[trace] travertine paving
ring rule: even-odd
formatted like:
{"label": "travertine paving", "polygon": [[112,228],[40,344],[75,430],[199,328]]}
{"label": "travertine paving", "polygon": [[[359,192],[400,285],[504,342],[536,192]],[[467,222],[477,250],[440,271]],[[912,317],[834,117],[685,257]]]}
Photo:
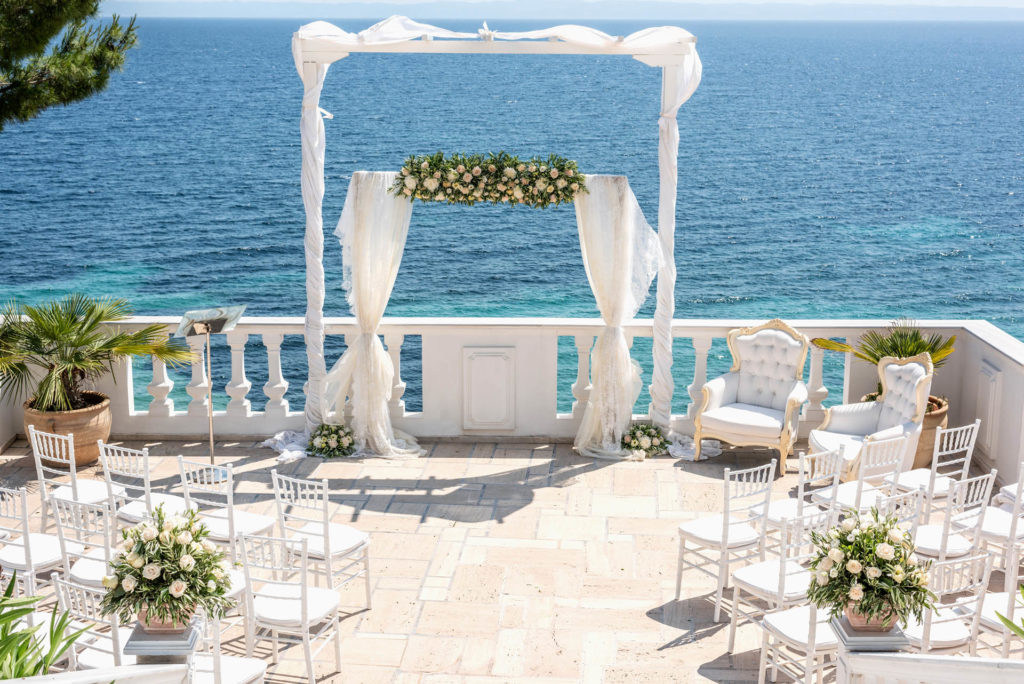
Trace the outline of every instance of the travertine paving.
{"label": "travertine paving", "polygon": [[[220,443],[218,461],[234,464],[238,505],[274,515],[270,469],[301,477],[327,478],[337,509],[334,519],[371,532],[373,609],[361,612],[362,586],[357,582],[344,589],[343,604],[354,607],[344,623],[344,670],[336,673],[329,647],[321,655],[316,676],[323,682],[384,682],[406,684],[434,682],[755,682],[760,638],[754,626],[740,627],[736,655],[725,653],[728,624],[712,622],[713,581],[693,573],[685,574],[682,600],[674,600],[678,522],[721,509],[722,469],[758,465],[772,456],[765,450],[737,450],[698,464],[659,458],[640,463],[595,461],[575,455],[568,444],[427,443],[428,457],[410,461],[310,459],[277,467],[274,453],[253,443]],[[0,456],[2,485],[35,487],[33,462],[21,441]],[[129,447],[149,446],[152,455],[204,457],[203,442],[124,442]],[[290,649],[268,677],[270,682],[298,682],[303,671],[300,649]],[[177,467],[174,458],[157,458],[153,485],[177,489]],[[777,497],[789,496],[796,475],[777,479]],[[240,634],[224,646],[234,654],[245,650]]]}

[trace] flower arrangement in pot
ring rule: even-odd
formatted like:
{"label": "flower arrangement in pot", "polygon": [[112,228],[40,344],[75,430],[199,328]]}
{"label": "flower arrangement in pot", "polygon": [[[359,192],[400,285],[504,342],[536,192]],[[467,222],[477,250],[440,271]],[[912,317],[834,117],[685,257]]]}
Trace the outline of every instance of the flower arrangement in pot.
{"label": "flower arrangement in pot", "polygon": [[344,425],[321,424],[311,433],[307,451],[312,455],[327,458],[338,458],[350,456],[355,450],[353,431]]}
{"label": "flower arrangement in pot", "polygon": [[82,294],[71,295],[35,306],[13,301],[0,308],[0,392],[8,401],[28,397],[23,406],[25,434],[29,425],[46,432],[74,435],[76,465],[88,465],[99,459],[97,440],[108,440],[111,426],[110,399],[103,394],[90,389],[91,383],[112,371],[115,364],[135,356],[152,356],[173,366],[192,361],[192,352],[182,340],[169,339],[166,326],[158,324],[129,332],[111,324],[128,319],[133,311],[125,299],[94,299]]}
{"label": "flower arrangement in pot", "polygon": [[[821,349],[853,354],[855,357],[876,366],[883,357],[908,358],[927,351],[930,355],[935,374],[955,350],[956,336],[945,338],[939,334],[924,335],[911,319],[900,318],[893,321],[886,332],[869,331],[860,337],[856,346],[826,338],[814,338],[810,342]],[[933,453],[936,427],[947,427],[949,402],[947,398],[930,395],[913,465],[914,468],[928,467]],[[883,389],[879,385],[875,392],[863,396],[861,401],[875,401]]]}
{"label": "flower arrangement in pot", "polygon": [[224,551],[208,539],[208,529],[197,518],[197,510],[190,509],[180,516],[167,517],[161,505],[154,511],[154,517],[122,531],[122,541],[113,563],[114,574],[102,578],[106,590],[102,606],[105,614],[115,613],[124,624],[137,615],[143,630],[151,632],[183,632],[198,608],[216,620],[235,603],[225,595],[230,588]]}
{"label": "flower arrangement in pot", "polygon": [[820,609],[827,609],[834,618],[844,613],[854,630],[887,631],[897,623],[905,626],[911,615],[920,622],[924,610],[933,608],[934,595],[928,589],[928,563],[921,563],[913,552],[913,545],[909,534],[901,528],[895,516],[882,516],[873,508],[869,517],[851,513],[837,526],[824,533],[812,532],[812,540],[816,548],[810,564],[812,578],[808,593],[809,600]]}
{"label": "flower arrangement in pot", "polygon": [[664,453],[671,444],[658,427],[651,424],[639,423],[633,425],[622,437],[621,446],[629,455],[632,460],[641,460],[660,453]]}

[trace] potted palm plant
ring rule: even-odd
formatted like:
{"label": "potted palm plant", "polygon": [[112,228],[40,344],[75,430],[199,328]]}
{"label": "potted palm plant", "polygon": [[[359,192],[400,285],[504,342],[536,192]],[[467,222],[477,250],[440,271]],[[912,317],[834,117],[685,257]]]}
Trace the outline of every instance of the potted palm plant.
{"label": "potted palm plant", "polygon": [[[825,338],[814,338],[810,342],[821,349],[848,353],[875,366],[885,357],[908,358],[926,351],[930,354],[935,374],[954,350],[955,336],[945,338],[938,334],[925,336],[911,319],[901,318],[892,322],[887,332],[869,331],[861,336],[856,347],[848,344]],[[928,467],[933,453],[936,427],[947,427],[949,402],[947,398],[930,394],[920,438],[914,460],[914,468]],[[881,392],[880,384],[876,391],[863,396],[861,401],[874,401]]]}
{"label": "potted palm plant", "polygon": [[134,356],[152,356],[173,365],[184,364],[193,358],[190,349],[179,340],[170,339],[163,325],[153,325],[131,332],[119,329],[115,324],[128,318],[133,311],[125,299],[94,299],[82,294],[71,295],[35,306],[13,301],[0,308],[0,391],[8,400],[29,396],[23,405],[25,432],[30,424],[43,431],[61,434],[73,434],[76,464],[87,465],[98,460],[97,440],[109,438],[111,422],[109,397],[88,388],[93,382],[112,370],[115,363]]}

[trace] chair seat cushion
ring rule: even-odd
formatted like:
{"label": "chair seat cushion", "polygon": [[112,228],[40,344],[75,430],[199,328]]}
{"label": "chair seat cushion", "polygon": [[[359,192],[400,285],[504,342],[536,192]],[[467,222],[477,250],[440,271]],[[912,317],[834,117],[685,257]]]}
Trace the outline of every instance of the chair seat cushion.
{"label": "chair seat cushion", "polygon": [[[763,617],[763,626],[776,637],[784,642],[805,652],[809,648],[810,634],[810,615],[811,607],[804,605],[777,612],[770,612]],[[818,610],[816,615],[814,652],[830,651],[837,649],[838,641],[836,635],[830,623],[830,619],[827,611]]]}
{"label": "chair seat cushion", "polygon": [[[248,512],[235,507],[234,514],[235,533],[236,538],[241,535],[259,535],[268,533],[275,524],[275,519],[269,516]],[[203,513],[200,517],[209,531],[210,539],[216,541],[229,541],[228,508],[222,508]]]}
{"label": "chair seat cushion", "polygon": [[[52,568],[62,563],[62,554],[58,536],[31,532],[27,541],[23,537],[0,548],[0,567],[13,570],[27,570],[24,544],[28,543],[32,562],[36,571]],[[81,546],[73,542],[68,542],[69,551],[80,552]]]}
{"label": "chair seat cushion", "polygon": [[[981,536],[986,541],[1005,544],[1009,541],[1014,516],[1012,512],[997,507],[989,506],[985,508],[981,531]],[[959,529],[973,529],[978,516],[973,516],[954,521],[954,525]],[[1024,539],[1024,518],[1017,521],[1015,536],[1016,540]]]}
{"label": "chair seat cushion", "polygon": [[[930,469],[922,468],[899,473],[896,482],[897,488],[902,491],[914,491],[920,488],[928,489],[931,473]],[[946,498],[954,482],[953,478],[937,474],[932,495],[935,498]],[[891,477],[886,480],[892,482]]]}
{"label": "chair seat cushion", "polygon": [[[77,483],[78,494],[77,503],[95,504],[104,502],[108,500],[108,492],[105,482],[97,480],[78,478]],[[62,485],[50,491],[49,495],[55,498],[71,501],[76,501],[71,485]],[[115,486],[111,488],[115,496],[123,496],[125,492],[124,487]]]}
{"label": "chair seat cushion", "polygon": [[[297,585],[286,585],[274,584],[265,586],[256,592],[253,602],[254,617],[258,622],[283,627],[301,627],[301,587]],[[339,604],[339,595],[337,591],[315,587],[307,587],[307,607],[309,624],[314,625],[322,622],[333,615]]]}
{"label": "chair seat cushion", "polygon": [[1012,483],[1004,486],[1000,488],[999,493],[1001,495],[1008,501],[1012,503],[1016,497],[1017,483]]}
{"label": "chair seat cushion", "polygon": [[746,437],[773,440],[778,440],[781,434],[785,415],[783,411],[744,403],[732,403],[702,413],[700,417],[702,430],[717,435],[740,435]]}
{"label": "chair seat cushion", "polygon": [[[801,514],[800,500],[795,498],[772,500],[768,506],[767,519],[769,526],[780,527],[783,521],[792,521],[797,519]],[[822,510],[818,505],[804,501],[802,510],[803,516],[812,515]],[[759,505],[751,507],[751,515],[760,515],[763,507]]]}
{"label": "chair seat cushion", "polygon": [[858,481],[850,481],[840,484],[836,488],[828,487],[818,490],[812,494],[812,500],[831,507],[835,498],[835,505],[842,509],[852,509],[867,510],[876,505],[879,499],[884,497],[886,492],[864,482],[860,495],[859,507],[857,499]]}
{"label": "chair seat cushion", "polygon": [[[915,542],[917,554],[938,558],[940,554],[943,540],[944,526],[940,524],[927,524],[918,527]],[[951,533],[945,538],[946,552],[946,558],[952,558],[967,555],[971,550],[971,541],[963,535],[958,533]]]}
{"label": "chair seat cushion", "polygon": [[[732,579],[735,585],[748,592],[761,597],[773,599],[777,597],[779,590],[779,579],[780,565],[778,560],[770,560],[745,566],[738,569],[732,574]],[[786,561],[784,566],[783,589],[783,598],[787,601],[797,600],[806,596],[811,579],[811,573],[802,566],[792,561]]]}
{"label": "chair seat cushion", "polygon": [[106,562],[104,548],[94,548],[85,553],[84,556],[75,561],[70,568],[70,579],[75,582],[89,587],[102,587],[102,578],[106,575],[112,574],[112,570]]}
{"label": "chair seat cushion", "polygon": [[[965,617],[947,608],[940,608],[935,612],[929,634],[929,649],[940,649],[953,648],[967,643],[971,638],[971,631],[968,625],[964,623]],[[904,633],[913,645],[920,648],[922,644],[924,628],[923,624],[917,622],[914,617],[910,616]]]}
{"label": "chair seat cushion", "polygon": [[[982,624],[990,629],[999,631],[1003,630],[1003,624],[998,618],[997,613],[1009,617],[1009,594],[1005,592],[991,592],[984,595],[980,619]],[[1019,592],[1013,592],[1015,600],[1012,622],[1018,625],[1024,614],[1024,601]]]}
{"label": "chair seat cushion", "polygon": [[859,455],[866,435],[849,434],[815,429],[810,431],[808,441],[811,448],[811,453],[817,453],[844,448],[843,453],[844,460],[848,463],[855,461]]}
{"label": "chair seat cushion", "polygon": [[[262,679],[266,675],[267,664],[263,660],[236,656],[220,655],[220,684],[245,684]],[[192,684],[212,684],[216,681],[214,667],[214,656],[205,652],[193,656],[194,671],[191,680]]]}
{"label": "chair seat cushion", "polygon": [[[187,506],[183,497],[160,493],[151,493],[150,500],[154,512],[160,505],[167,516],[179,515],[185,512]],[[127,502],[118,509],[117,516],[123,520],[132,523],[138,523],[150,517],[144,498],[140,497]]]}
{"label": "chair seat cushion", "polygon": [[[332,556],[347,554],[363,544],[368,543],[369,538],[366,533],[348,525],[329,523],[330,549]],[[292,538],[307,540],[307,551],[309,556],[315,558],[324,558],[324,539],[322,523],[308,523],[293,534]]]}
{"label": "chair seat cushion", "polygon": [[[679,524],[679,533],[682,537],[708,547],[718,547],[722,544],[723,526],[723,515],[714,515]],[[726,548],[740,547],[755,544],[760,540],[759,532],[749,523],[733,519],[728,523]]]}
{"label": "chair seat cushion", "polygon": [[[80,669],[103,669],[115,667],[113,654],[109,652],[112,644],[109,638],[97,639],[97,648],[83,648],[77,655],[77,662]],[[136,657],[122,654],[124,647],[133,632],[133,627],[118,627],[118,633],[121,651],[120,664],[126,666],[136,664]],[[98,650],[101,648],[106,650]]]}

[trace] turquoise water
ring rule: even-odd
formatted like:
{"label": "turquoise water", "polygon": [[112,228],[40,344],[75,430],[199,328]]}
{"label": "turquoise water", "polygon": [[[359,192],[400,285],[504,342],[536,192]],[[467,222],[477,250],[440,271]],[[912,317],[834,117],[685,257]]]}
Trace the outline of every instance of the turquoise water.
{"label": "turquoise water", "polygon": [[[700,23],[691,24],[705,67],[703,83],[679,115],[681,134],[677,243],[678,317],[983,317],[1024,338],[1020,307],[1024,220],[1024,37],[1020,24]],[[170,314],[211,305],[245,302],[251,315],[300,315],[304,312],[303,213],[299,184],[299,83],[289,52],[290,35],[300,21],[140,20],[140,45],[105,94],[0,132],[0,296],[37,300],[74,290],[129,297],[141,314]],[[355,55],[331,67],[321,105],[329,111],[324,214],[327,233],[328,315],[345,315],[339,246],[332,236],[353,169],[396,169],[407,154],[446,151],[558,154],[577,159],[583,172],[625,173],[651,223],[656,222],[658,70],[618,57]],[[581,262],[573,209],[417,206],[388,315],[596,316]],[[300,406],[305,361],[300,338],[286,340],[284,357],[293,406]],[[261,406],[266,364],[257,339],[246,356],[254,406]],[[410,407],[418,406],[418,339],[412,338],[402,353]],[[562,408],[567,407],[575,362],[571,340],[562,341]],[[692,378],[692,352],[682,339],[676,356],[678,386]],[[725,344],[714,347],[710,373],[727,365]],[[633,354],[649,367],[649,341],[637,339]],[[640,28],[627,22],[599,25],[615,35]],[[224,362],[214,371],[217,384],[228,381]],[[837,381],[837,359],[830,359],[829,383]],[[182,374],[174,396],[185,402]],[[640,315],[653,312],[653,292]]]}

